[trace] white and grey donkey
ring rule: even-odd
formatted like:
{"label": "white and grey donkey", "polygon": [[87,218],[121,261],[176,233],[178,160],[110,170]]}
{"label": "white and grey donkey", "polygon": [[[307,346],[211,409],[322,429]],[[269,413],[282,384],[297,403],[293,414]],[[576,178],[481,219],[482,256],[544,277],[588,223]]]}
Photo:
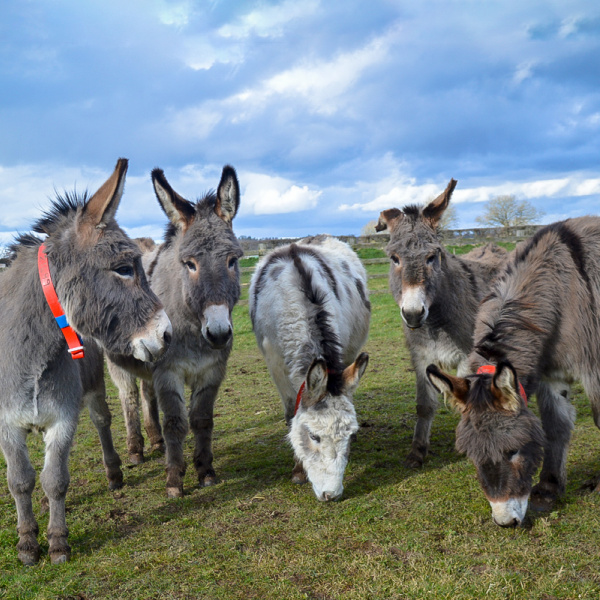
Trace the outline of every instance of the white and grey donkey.
{"label": "white and grey donkey", "polygon": [[[69,324],[85,341],[86,361],[100,354],[95,343],[104,349],[148,361],[157,360],[169,343],[171,326],[159,300],[147,284],[138,247],[118,226],[114,218],[123,190],[128,161],[120,159],[113,174],[91,198],[68,195],[59,198],[33,228],[35,232],[46,236],[43,250],[41,238],[31,235],[20,236],[12,247],[12,264],[0,278],[0,312],[2,319],[0,339],[0,444],[6,460],[8,485],[17,509],[18,555],[23,564],[30,565],[39,561],[38,525],[33,512],[32,495],[35,483],[35,472],[28,457],[27,436],[32,431],[43,431],[46,457],[40,478],[50,512],[47,533],[51,563],[65,562],[71,556],[65,514],[65,499],[69,483],[68,459],[79,417],[84,389],[98,387],[98,373],[86,372],[81,360],[73,360],[60,328],[45,300],[38,270],[38,252],[46,252],[52,282]],[[110,416],[103,397],[96,399],[110,422]],[[92,407],[92,416],[96,415],[101,408]]]}
{"label": "white and grey donkey", "polygon": [[[227,362],[233,343],[232,311],[240,295],[238,259],[244,254],[231,226],[239,206],[240,196],[238,179],[232,166],[225,166],[216,192],[209,193],[195,203],[189,202],[173,190],[160,169],[153,170],[152,179],[158,202],[170,220],[163,244],[144,255],[143,262],[151,287],[163,303],[173,325],[173,337],[168,353],[155,365],[107,353],[110,373],[119,390],[127,426],[130,459],[134,462],[142,462],[144,445],[139,418],[139,400],[136,377],[141,378],[142,406],[145,427],[153,449],[166,449],[167,494],[171,497],[183,496],[183,478],[186,468],[183,452],[183,443],[188,431],[188,417],[186,413],[185,384],[191,388],[189,423],[195,438],[194,464],[200,486],[213,485],[216,481],[212,451],[213,411],[219,387],[225,375]],[[164,416],[162,430],[159,420],[158,407]]]}
{"label": "white and grey donkey", "polygon": [[318,499],[325,501],[339,499],[343,492],[343,476],[347,465],[351,439],[358,430],[353,394],[367,366],[368,354],[359,352],[367,340],[370,318],[366,272],[357,256],[347,244],[328,236],[316,236],[276,249],[261,260],[251,280],[249,306],[256,338],[281,398],[289,431],[288,437],[294,450],[296,462],[293,472],[293,481],[303,483],[309,480]]}

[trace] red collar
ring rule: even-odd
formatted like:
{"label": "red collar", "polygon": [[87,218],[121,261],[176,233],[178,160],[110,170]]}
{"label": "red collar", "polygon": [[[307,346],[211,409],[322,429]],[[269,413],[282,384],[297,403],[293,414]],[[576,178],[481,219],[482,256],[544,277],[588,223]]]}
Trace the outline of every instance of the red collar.
{"label": "red collar", "polygon": [[68,323],[66,316],[58,298],[51,278],[48,259],[45,249],[45,243],[40,245],[38,252],[38,271],[43,292],[47,302],[68,344],[68,351],[74,359],[84,358],[84,348],[78,335]]}
{"label": "red collar", "polygon": [[302,385],[301,386],[297,395],[295,406],[294,416],[296,416],[302,397],[306,385],[306,381],[303,381]]}
{"label": "red collar", "polygon": [[[496,371],[496,365],[483,365],[477,370],[477,374],[482,374],[484,373],[493,375]],[[522,384],[519,382],[519,391],[520,395],[524,402],[526,407],[528,404],[528,399]]]}

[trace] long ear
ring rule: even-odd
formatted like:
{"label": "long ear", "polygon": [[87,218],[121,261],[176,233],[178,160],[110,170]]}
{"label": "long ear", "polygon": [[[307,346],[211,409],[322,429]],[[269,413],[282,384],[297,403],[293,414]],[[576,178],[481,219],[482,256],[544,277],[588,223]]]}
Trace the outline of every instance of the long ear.
{"label": "long ear", "polygon": [[519,412],[521,408],[520,394],[519,394],[517,374],[513,366],[507,361],[502,361],[496,366],[496,371],[492,379],[492,393],[500,402],[502,408],[507,411],[515,413]]}
{"label": "long ear", "polygon": [[388,229],[392,233],[396,228],[401,221],[404,215],[400,210],[396,208],[392,208],[381,212],[378,222],[375,229],[378,232]]}
{"label": "long ear", "polygon": [[353,393],[357,387],[367,367],[369,359],[368,354],[363,352],[357,358],[354,362],[343,371],[342,376],[344,384],[344,388],[347,393]]}
{"label": "long ear", "polygon": [[172,224],[184,231],[188,228],[195,216],[195,210],[192,204],[174,191],[168,182],[162,169],[156,168],[151,173],[152,180],[155,192],[160,205]]}
{"label": "long ear", "polygon": [[217,201],[215,207],[215,213],[228,224],[230,225],[238,210],[240,201],[240,193],[238,179],[234,168],[227,164],[223,169],[221,179],[217,191]]}
{"label": "long ear", "polygon": [[326,363],[324,359],[320,358],[314,360],[309,368],[306,379],[306,387],[302,397],[302,404],[304,408],[308,408],[316,404],[325,396],[326,392],[328,376]]}
{"label": "long ear", "polygon": [[116,165],[114,172],[85,205],[80,222],[88,224],[100,229],[104,228],[115,216],[117,210],[124,190],[125,178],[128,166],[128,160],[124,158],[119,158]]}
{"label": "long ear", "polygon": [[470,385],[468,380],[450,375],[443,372],[434,364],[430,364],[426,369],[426,373],[429,380],[439,393],[443,393],[445,400],[461,413],[465,410],[467,397]]}
{"label": "long ear", "polygon": [[424,208],[422,213],[424,218],[428,219],[431,223],[433,228],[436,229],[441,218],[448,206],[453,192],[457,184],[456,179],[451,179],[444,192],[431,202]]}

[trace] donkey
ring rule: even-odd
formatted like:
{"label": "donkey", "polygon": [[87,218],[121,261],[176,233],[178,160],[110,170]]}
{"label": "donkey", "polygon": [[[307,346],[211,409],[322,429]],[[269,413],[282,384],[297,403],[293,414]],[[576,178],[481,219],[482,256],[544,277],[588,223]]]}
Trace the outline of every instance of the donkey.
{"label": "donkey", "polygon": [[[122,196],[128,160],[119,159],[114,172],[92,197],[71,195],[57,198],[51,208],[33,227],[34,232],[46,235],[45,242],[31,234],[19,236],[11,248],[13,262],[0,279],[0,312],[3,322],[0,332],[0,442],[6,460],[8,485],[17,508],[18,558],[28,566],[39,561],[38,525],[31,506],[36,475],[28,456],[26,441],[29,431],[40,430],[45,435],[45,461],[40,480],[48,501],[50,514],[47,532],[51,563],[62,563],[70,557],[65,516],[65,498],[69,482],[68,459],[82,403],[82,377],[77,359],[85,352],[93,353],[95,343],[106,350],[148,361],[156,361],[166,348],[171,334],[171,325],[158,299],[148,285],[141,263],[141,252],[118,226],[114,217]],[[79,335],[83,336],[87,347],[83,350]]]}
{"label": "donkey", "polygon": [[368,336],[370,313],[365,270],[357,256],[347,244],[328,236],[318,236],[278,248],[262,259],[252,278],[249,295],[250,313],[257,341],[282,400],[286,422],[290,428],[288,438],[294,450],[296,462],[293,472],[293,481],[300,484],[309,480],[318,499],[325,501],[338,499],[343,493],[343,477],[348,459],[351,437],[359,430],[352,396],[367,366],[368,354],[360,352]]}
{"label": "donkey", "polygon": [[[163,303],[173,325],[173,338],[168,352],[155,366],[110,352],[107,356],[110,374],[118,388],[127,426],[130,460],[142,462],[144,442],[139,421],[137,377],[141,378],[142,404],[145,426],[153,449],[166,449],[167,494],[170,498],[183,496],[183,478],[186,468],[182,445],[188,430],[188,419],[185,412],[184,385],[191,387],[189,422],[195,438],[194,464],[200,486],[210,486],[217,481],[213,466],[212,443],[214,403],[225,372],[233,340],[232,311],[240,295],[238,259],[244,254],[232,228],[232,221],[239,208],[240,194],[237,176],[232,166],[224,166],[217,193],[211,192],[195,203],[189,202],[171,188],[161,169],[152,170],[153,185],[159,203],[169,219],[164,243],[145,255],[143,261],[151,287]],[[162,430],[159,421],[158,407],[162,410],[164,417]]]}
{"label": "donkey", "polygon": [[[530,494],[535,507],[548,508],[565,491],[567,451],[576,414],[568,400],[571,382],[580,380],[591,402],[596,425],[600,428],[600,359],[596,350],[600,347],[600,218],[588,216],[556,223],[540,229],[529,241],[518,248],[482,303],[476,322],[473,350],[469,356],[469,377],[451,377],[433,366],[428,367],[429,380],[447,396],[462,415],[457,430],[456,447],[475,463],[480,483],[491,505],[494,522],[504,526],[517,525],[524,519]],[[526,406],[526,397],[536,393],[542,423]],[[543,458],[539,482],[532,490],[532,478]]]}
{"label": "donkey", "polygon": [[438,405],[436,390],[428,383],[425,370],[428,364],[433,362],[446,369],[457,368],[459,373],[466,374],[466,358],[472,347],[472,337],[475,317],[479,303],[487,291],[490,283],[507,256],[505,249],[489,244],[483,249],[476,249],[464,257],[455,256],[446,251],[440,240],[438,229],[440,220],[449,203],[457,182],[452,178],[444,192],[424,207],[409,205],[400,210],[395,208],[382,211],[376,230],[390,230],[390,242],[385,249],[391,260],[389,278],[391,291],[400,309],[405,337],[416,376],[417,419],[411,449],[405,462],[408,467],[416,468],[422,466],[429,449],[432,422]]}

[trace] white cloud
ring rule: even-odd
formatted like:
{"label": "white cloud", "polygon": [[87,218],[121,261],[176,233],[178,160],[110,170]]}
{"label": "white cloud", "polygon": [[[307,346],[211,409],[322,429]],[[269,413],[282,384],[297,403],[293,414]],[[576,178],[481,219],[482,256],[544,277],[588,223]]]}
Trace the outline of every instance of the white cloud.
{"label": "white cloud", "polygon": [[253,34],[262,37],[279,37],[283,35],[285,26],[292,21],[310,16],[318,9],[320,3],[316,0],[304,0],[300,3],[296,0],[286,0],[279,5],[263,6],[244,15],[234,23],[222,26],[217,32],[224,38],[246,38]]}
{"label": "white cloud", "polygon": [[180,28],[184,27],[188,24],[190,13],[192,9],[191,3],[190,1],[176,2],[168,2],[165,0],[158,0],[158,15],[161,22],[166,25]]}
{"label": "white cloud", "polygon": [[242,212],[258,215],[291,213],[316,208],[321,191],[312,190],[305,186],[299,186],[294,184],[287,179],[260,174],[244,173],[242,181],[247,182],[241,200]]}

